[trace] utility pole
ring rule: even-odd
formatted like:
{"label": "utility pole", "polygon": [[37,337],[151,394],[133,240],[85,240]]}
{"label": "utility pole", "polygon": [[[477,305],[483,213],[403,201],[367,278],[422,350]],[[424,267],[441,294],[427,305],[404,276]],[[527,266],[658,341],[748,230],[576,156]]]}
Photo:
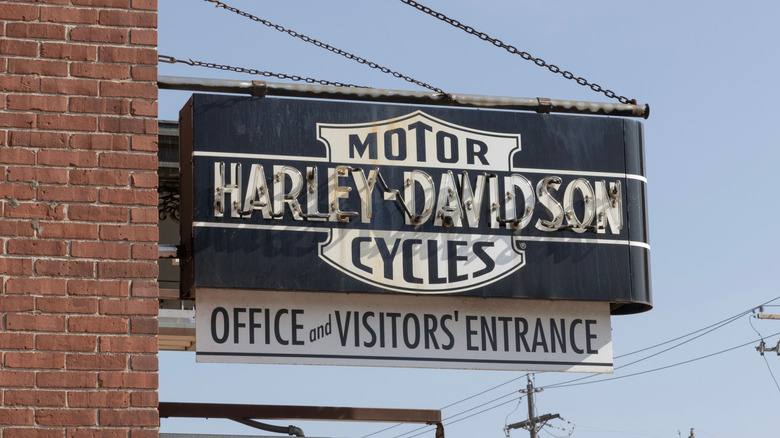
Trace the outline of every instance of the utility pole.
{"label": "utility pole", "polygon": [[[526,420],[508,425],[504,428],[506,435],[509,436],[509,429],[526,428],[530,431],[530,438],[537,438],[537,433],[546,422],[552,419],[559,418],[560,414],[547,414],[535,417],[534,394],[536,392],[541,392],[543,388],[534,388],[530,374],[527,376],[528,382],[525,390],[521,390],[519,391],[528,395],[528,420]],[[537,424],[542,423],[542,425],[537,428]]]}
{"label": "utility pole", "polygon": [[[780,357],[780,339],[775,347],[767,348],[765,343],[762,338],[758,347],[755,349],[763,356],[765,352],[776,352]],[[762,313],[764,310],[763,306],[759,307],[759,313],[755,316],[759,319],[769,319],[780,320],[780,314],[770,314]]]}

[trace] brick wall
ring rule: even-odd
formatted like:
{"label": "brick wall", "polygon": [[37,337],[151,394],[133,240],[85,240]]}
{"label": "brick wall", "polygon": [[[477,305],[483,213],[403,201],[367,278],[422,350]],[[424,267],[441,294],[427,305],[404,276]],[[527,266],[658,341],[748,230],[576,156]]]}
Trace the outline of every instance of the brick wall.
{"label": "brick wall", "polygon": [[158,435],[157,392],[157,171],[156,0],[0,0],[0,247],[0,438],[31,437],[144,437]]}

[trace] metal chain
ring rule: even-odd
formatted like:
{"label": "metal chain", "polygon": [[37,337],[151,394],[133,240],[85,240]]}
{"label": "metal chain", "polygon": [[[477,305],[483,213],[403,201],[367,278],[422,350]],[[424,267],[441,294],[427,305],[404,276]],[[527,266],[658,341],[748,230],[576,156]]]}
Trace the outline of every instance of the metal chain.
{"label": "metal chain", "polygon": [[329,86],[356,88],[371,88],[365,86],[317,79],[295,75],[289,75],[282,73],[277,73],[248,68],[225,65],[213,63],[198,61],[190,59],[186,60],[182,60],[166,55],[158,55],[159,62],[174,63],[181,63],[189,65],[248,74],[255,75],[260,75],[266,77],[273,77],[295,81],[301,81],[312,84],[317,84]]}
{"label": "metal chain", "polygon": [[510,53],[518,55],[525,59],[533,62],[538,66],[545,67],[550,71],[561,75],[567,79],[576,81],[580,85],[590,87],[593,91],[603,93],[609,98],[614,98],[624,104],[636,104],[636,100],[621,96],[616,95],[613,91],[606,89],[596,83],[592,83],[581,77],[577,77],[571,72],[564,70],[553,64],[549,64],[541,58],[537,58],[526,52],[520,50],[497,39],[491,37],[485,33],[475,30],[472,26],[467,26],[458,21],[419,3],[413,0],[399,0],[402,2],[451,25],[492,44],[497,47],[503,48]]}
{"label": "metal chain", "polygon": [[222,8],[252,20],[306,42],[334,53],[381,71],[387,74],[392,74],[394,77],[403,79],[409,82],[438,93],[449,96],[443,90],[439,88],[413,78],[371,61],[327,44],[308,36],[286,28],[280,25],[276,24],[230,6],[218,0],[203,0],[215,4],[217,8]]}

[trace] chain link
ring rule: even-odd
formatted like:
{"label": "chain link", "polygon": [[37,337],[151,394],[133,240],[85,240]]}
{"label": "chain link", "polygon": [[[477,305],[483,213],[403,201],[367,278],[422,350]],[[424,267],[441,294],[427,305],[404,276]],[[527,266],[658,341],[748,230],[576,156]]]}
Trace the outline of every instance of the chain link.
{"label": "chain link", "polygon": [[553,73],[559,74],[567,79],[576,81],[580,85],[590,87],[593,91],[605,94],[609,98],[614,98],[624,104],[636,104],[636,100],[621,96],[616,95],[613,91],[606,89],[596,83],[592,83],[581,77],[577,77],[572,73],[568,71],[562,70],[557,66],[553,64],[549,64],[541,58],[537,58],[526,52],[522,51],[511,45],[506,44],[500,40],[491,37],[485,33],[477,31],[473,27],[464,25],[460,22],[417,2],[413,0],[399,0],[402,2],[451,25],[492,44],[497,47],[505,49],[510,53],[518,55],[525,59],[533,62],[538,66],[545,67]]}
{"label": "chain link", "polygon": [[210,3],[214,3],[217,8],[222,8],[239,15],[291,36],[344,57],[378,70],[382,72],[407,81],[440,94],[449,95],[439,88],[400,73],[356,55],[337,48],[308,36],[286,28],[282,26],[263,19],[228,5],[218,0],[203,0]]}
{"label": "chain link", "polygon": [[311,84],[316,84],[330,86],[353,88],[371,88],[369,87],[346,83],[317,79],[295,75],[289,75],[282,73],[278,73],[249,68],[238,67],[194,60],[190,59],[186,60],[182,60],[166,55],[158,55],[159,62],[174,63],[182,63],[188,65],[215,69],[262,76],[295,81],[302,81]]}

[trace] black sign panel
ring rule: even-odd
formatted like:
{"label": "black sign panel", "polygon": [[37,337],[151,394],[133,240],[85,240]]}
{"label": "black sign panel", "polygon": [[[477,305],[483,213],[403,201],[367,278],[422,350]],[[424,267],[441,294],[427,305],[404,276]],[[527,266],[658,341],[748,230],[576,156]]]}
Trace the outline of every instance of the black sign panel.
{"label": "black sign panel", "polygon": [[182,279],[185,288],[432,294],[496,297],[609,301],[614,313],[632,313],[650,309],[649,262],[641,122],[614,118],[548,115],[516,112],[384,104],[195,94],[182,112],[180,121],[182,160],[182,241],[186,250]]}

